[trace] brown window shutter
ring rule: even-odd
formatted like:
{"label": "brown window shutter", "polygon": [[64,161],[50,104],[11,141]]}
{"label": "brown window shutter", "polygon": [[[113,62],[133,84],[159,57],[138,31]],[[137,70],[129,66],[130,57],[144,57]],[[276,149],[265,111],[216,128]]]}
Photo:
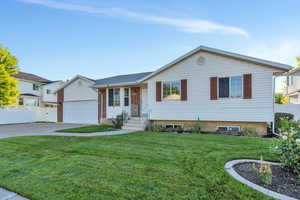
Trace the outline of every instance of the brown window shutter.
{"label": "brown window shutter", "polygon": [[63,110],[64,94],[64,89],[62,89],[58,91],[57,94],[57,119],[58,122],[63,122]]}
{"label": "brown window shutter", "polygon": [[251,99],[252,97],[252,74],[244,74],[243,77],[243,89],[244,87],[243,93],[244,99]]}
{"label": "brown window shutter", "polygon": [[100,89],[96,90],[98,91],[98,123],[100,123],[102,110],[101,107],[101,102],[102,104],[101,99],[101,94]]}
{"label": "brown window shutter", "polygon": [[156,82],[156,101],[159,102],[162,100],[161,96],[161,92],[162,88],[161,90],[162,84],[161,82]]}
{"label": "brown window shutter", "polygon": [[188,80],[184,79],[182,80],[181,81],[181,100],[183,101],[187,101],[187,81]]}
{"label": "brown window shutter", "polygon": [[218,98],[218,87],[217,89],[218,81],[217,83],[218,78],[216,77],[210,77],[210,99],[213,100],[217,100]]}

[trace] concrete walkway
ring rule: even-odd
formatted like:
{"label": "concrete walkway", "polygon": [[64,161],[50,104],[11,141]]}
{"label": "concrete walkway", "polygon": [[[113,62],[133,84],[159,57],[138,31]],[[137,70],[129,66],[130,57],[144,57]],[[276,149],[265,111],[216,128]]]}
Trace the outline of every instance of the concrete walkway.
{"label": "concrete walkway", "polygon": [[24,134],[24,133],[17,135],[19,134],[9,135],[0,135],[0,139],[5,138],[13,137],[28,136],[70,136],[87,137],[98,136],[113,135],[117,135],[126,134],[138,131],[136,130],[121,130],[117,131],[102,132],[90,133],[60,133],[56,132],[38,133],[28,133]]}
{"label": "concrete walkway", "polygon": [[[0,139],[5,138],[13,137],[28,136],[43,136],[47,135],[58,136],[69,136],[88,137],[96,136],[115,135],[127,134],[129,133],[136,132],[136,130],[123,130],[106,132],[88,133],[59,133],[55,132],[52,130],[51,132],[47,132],[47,131],[39,133],[36,133],[34,130],[32,133],[28,132],[24,133],[25,132],[19,133],[14,132],[14,134],[1,134],[1,130],[0,132]],[[0,200],[30,200],[26,198],[19,195],[15,193],[2,188],[0,188]],[[79,125],[75,125],[75,127],[79,127]]]}

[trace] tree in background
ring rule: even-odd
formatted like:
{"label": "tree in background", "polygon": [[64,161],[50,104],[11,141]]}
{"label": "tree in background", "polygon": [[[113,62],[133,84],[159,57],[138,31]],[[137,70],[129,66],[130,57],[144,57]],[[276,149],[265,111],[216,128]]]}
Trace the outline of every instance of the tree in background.
{"label": "tree in background", "polygon": [[296,59],[298,63],[298,67],[300,67],[300,57],[297,57]]}
{"label": "tree in background", "polygon": [[288,104],[289,102],[289,101],[288,97],[284,96],[283,93],[276,93],[275,96],[275,103],[278,104]]}
{"label": "tree in background", "polygon": [[18,73],[18,65],[17,67],[18,62],[16,58],[10,54],[9,50],[5,48],[0,45],[0,107],[12,105],[16,103],[17,101],[17,97],[19,96],[19,92],[17,88],[18,84],[18,83],[17,79],[12,76],[13,75]]}

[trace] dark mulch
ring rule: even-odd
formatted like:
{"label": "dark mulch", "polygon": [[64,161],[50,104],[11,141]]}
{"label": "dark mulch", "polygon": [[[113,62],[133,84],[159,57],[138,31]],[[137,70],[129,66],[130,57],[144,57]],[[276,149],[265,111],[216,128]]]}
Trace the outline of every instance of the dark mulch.
{"label": "dark mulch", "polygon": [[[282,166],[271,165],[272,173],[273,175],[272,180],[272,184],[270,185],[265,185],[261,182],[256,173],[253,169],[253,165],[252,161],[247,163],[243,163],[235,165],[234,168],[238,174],[251,182],[269,189],[276,192],[290,196],[296,198],[300,198],[300,181],[295,174],[289,172],[281,167]],[[259,164],[255,163],[256,170],[257,168],[258,170]]]}

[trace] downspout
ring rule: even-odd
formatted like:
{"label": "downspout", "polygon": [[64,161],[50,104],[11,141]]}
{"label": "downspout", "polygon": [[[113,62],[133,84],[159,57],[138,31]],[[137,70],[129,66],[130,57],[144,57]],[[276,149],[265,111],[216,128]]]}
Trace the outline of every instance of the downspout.
{"label": "downspout", "polygon": [[272,129],[272,134],[279,136],[281,135],[275,132],[275,88],[276,78],[279,76],[288,76],[288,73],[274,73],[272,79],[273,79],[272,82],[272,87],[273,99],[272,97],[273,101],[273,120],[272,124],[273,122]]}
{"label": "downspout", "polygon": [[276,75],[272,76],[272,93],[273,109],[272,107],[273,111],[273,115],[272,118],[273,116],[272,129],[272,133],[276,135],[277,135],[275,132],[275,85]]}

